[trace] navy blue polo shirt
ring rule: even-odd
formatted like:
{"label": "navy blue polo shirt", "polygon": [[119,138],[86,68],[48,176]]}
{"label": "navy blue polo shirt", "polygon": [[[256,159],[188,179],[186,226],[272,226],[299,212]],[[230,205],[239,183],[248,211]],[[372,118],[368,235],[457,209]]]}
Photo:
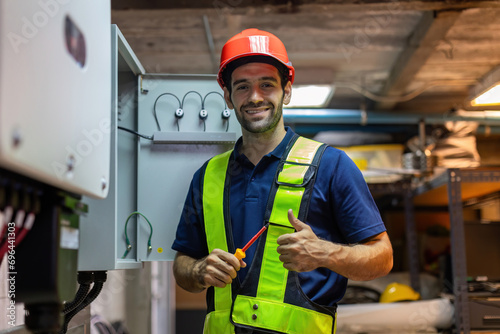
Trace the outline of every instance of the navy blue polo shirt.
{"label": "navy blue polo shirt", "polygon": [[[360,171],[352,161],[344,152],[329,146],[325,151],[319,166],[306,221],[319,238],[342,244],[355,244],[386,230],[378,210]],[[295,132],[288,128],[286,135],[280,144],[270,153],[263,157],[256,167],[243,155],[238,152],[242,139],[238,139],[230,162],[231,166],[230,213],[235,247],[242,248],[263,225],[264,215],[269,193],[279,161]],[[195,258],[199,258],[208,255],[208,250],[202,217],[202,195],[200,189],[200,169],[195,174],[191,183],[172,248]],[[346,278],[325,268],[319,268],[314,271],[299,273],[300,284],[305,293],[315,302],[324,305],[333,305],[343,297],[347,283]],[[247,249],[245,261],[248,265],[237,273],[241,283],[249,269],[257,243]]]}

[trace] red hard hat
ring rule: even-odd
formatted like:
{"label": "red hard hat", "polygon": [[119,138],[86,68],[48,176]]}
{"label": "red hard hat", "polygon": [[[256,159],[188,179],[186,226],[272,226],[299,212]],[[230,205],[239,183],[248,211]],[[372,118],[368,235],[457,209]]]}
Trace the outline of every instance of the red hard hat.
{"label": "red hard hat", "polygon": [[268,56],[277,60],[288,68],[288,79],[292,84],[294,80],[295,71],[291,63],[288,58],[284,44],[274,35],[268,32],[256,29],[247,29],[233,37],[227,41],[222,50],[221,55],[220,65],[217,78],[219,84],[223,89],[226,84],[223,80],[222,75],[227,66],[232,62],[237,59],[250,56]]}

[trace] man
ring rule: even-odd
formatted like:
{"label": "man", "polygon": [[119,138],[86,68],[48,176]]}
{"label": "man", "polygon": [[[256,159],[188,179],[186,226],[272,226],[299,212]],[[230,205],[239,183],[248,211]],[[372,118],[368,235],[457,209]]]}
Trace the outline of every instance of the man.
{"label": "man", "polygon": [[[193,177],[173,247],[177,252],[174,264],[174,273],[178,284],[187,291],[200,292],[207,288],[208,312],[203,333],[334,333],[336,303],[343,297],[348,279],[368,280],[388,274],[392,267],[392,248],[382,220],[361,174],[354,164],[342,151],[299,136],[284,126],[282,107],[290,102],[294,72],[282,42],[275,35],[255,29],[248,29],[230,39],[223,48],[218,79],[228,106],[234,110],[242,129],[242,135],[234,149],[209,160]],[[245,259],[240,260],[233,255],[237,247],[241,247],[267,223],[268,228],[255,244],[247,250]]]}

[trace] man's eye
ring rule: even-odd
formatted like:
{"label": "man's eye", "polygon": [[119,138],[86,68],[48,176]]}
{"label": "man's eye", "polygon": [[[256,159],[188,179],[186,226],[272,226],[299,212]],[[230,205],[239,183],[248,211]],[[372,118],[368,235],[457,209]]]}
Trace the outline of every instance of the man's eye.
{"label": "man's eye", "polygon": [[236,90],[243,90],[247,88],[248,87],[243,85],[241,86],[236,87]]}

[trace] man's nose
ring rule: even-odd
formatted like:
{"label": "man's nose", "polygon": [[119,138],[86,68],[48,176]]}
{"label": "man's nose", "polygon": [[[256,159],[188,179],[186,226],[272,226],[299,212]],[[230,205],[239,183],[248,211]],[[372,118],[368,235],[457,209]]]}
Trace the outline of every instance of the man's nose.
{"label": "man's nose", "polygon": [[257,87],[253,87],[250,93],[250,102],[257,104],[261,102],[263,102],[263,98],[261,90]]}

